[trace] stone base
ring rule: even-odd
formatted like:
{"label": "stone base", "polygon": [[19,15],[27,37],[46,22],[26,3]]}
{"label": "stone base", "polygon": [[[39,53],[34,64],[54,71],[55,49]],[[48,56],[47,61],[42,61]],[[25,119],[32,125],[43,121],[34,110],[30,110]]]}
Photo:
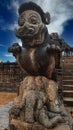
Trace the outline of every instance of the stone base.
{"label": "stone base", "polygon": [[35,124],[31,124],[20,121],[21,120],[12,119],[9,130],[70,130],[69,126],[64,124],[59,125],[56,127],[52,129],[47,129],[45,128],[41,125]]}

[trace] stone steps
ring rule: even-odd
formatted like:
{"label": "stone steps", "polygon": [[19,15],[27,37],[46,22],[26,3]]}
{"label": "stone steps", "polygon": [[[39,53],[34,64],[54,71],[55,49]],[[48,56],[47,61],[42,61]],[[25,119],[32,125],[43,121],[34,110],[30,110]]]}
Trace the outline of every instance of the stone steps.
{"label": "stone steps", "polygon": [[70,80],[68,79],[73,80],[73,75],[63,75],[64,80]]}
{"label": "stone steps", "polygon": [[69,97],[65,97],[64,96],[63,101],[66,107],[73,107],[73,98]]}
{"label": "stone steps", "polygon": [[73,57],[66,57],[65,56],[64,61],[62,68],[63,66],[62,70],[63,69],[62,73],[63,72],[62,82],[63,84],[62,83],[63,87],[63,98],[65,106],[71,111],[73,111]]}
{"label": "stone steps", "polygon": [[68,101],[73,102],[73,98],[65,97],[63,99],[64,101]]}
{"label": "stone steps", "polygon": [[63,93],[73,93],[73,90],[63,90]]}
{"label": "stone steps", "polygon": [[72,72],[67,72],[63,71],[63,76],[73,76],[73,72],[71,71]]}
{"label": "stone steps", "polygon": [[65,97],[69,97],[67,98],[72,97],[73,99],[73,90],[63,90],[63,96]]}
{"label": "stone steps", "polygon": [[73,88],[73,85],[63,85],[63,91],[66,90],[71,90],[72,92]]}
{"label": "stone steps", "polygon": [[64,79],[66,80],[63,79],[63,85],[73,85],[73,80],[72,79],[70,80],[66,79],[68,80]]}

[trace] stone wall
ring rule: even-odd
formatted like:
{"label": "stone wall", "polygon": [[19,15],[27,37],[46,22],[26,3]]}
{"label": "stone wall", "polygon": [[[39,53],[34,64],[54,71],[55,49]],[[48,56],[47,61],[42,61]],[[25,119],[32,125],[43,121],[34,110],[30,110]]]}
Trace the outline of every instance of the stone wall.
{"label": "stone wall", "polygon": [[[10,92],[17,92],[20,85],[20,83],[23,79],[25,76],[25,75],[22,71],[17,63],[15,62],[13,63],[7,62],[5,63],[0,63],[0,91],[4,91],[7,92],[5,91]],[[61,70],[60,69],[56,70],[58,71],[58,75],[59,89],[60,93],[61,91],[62,84],[61,83],[62,79]]]}
{"label": "stone wall", "polygon": [[16,92],[17,92],[19,87],[20,83],[22,80],[24,76],[24,75],[17,63],[13,63],[7,62],[9,63],[0,63],[0,91]]}

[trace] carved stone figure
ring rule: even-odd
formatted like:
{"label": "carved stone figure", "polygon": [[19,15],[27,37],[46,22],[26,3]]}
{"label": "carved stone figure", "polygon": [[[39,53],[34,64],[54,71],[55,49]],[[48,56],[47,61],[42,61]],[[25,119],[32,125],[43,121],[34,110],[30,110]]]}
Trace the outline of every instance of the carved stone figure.
{"label": "carved stone figure", "polygon": [[[52,78],[52,74],[54,73],[56,61],[56,56],[58,51],[60,52],[61,50],[59,42],[58,42],[54,44],[54,40],[51,40],[50,35],[48,33],[47,27],[44,25],[49,24],[50,18],[50,17],[49,13],[44,13],[42,9],[38,6],[35,4],[31,2],[24,4],[20,6],[19,11],[19,21],[18,19],[19,28],[15,30],[15,33],[17,37],[21,39],[22,43],[22,47],[18,44],[16,43],[11,46],[8,50],[10,51],[8,52],[13,52],[13,54],[16,58],[18,62],[23,70],[23,71],[27,73],[27,75],[42,75],[48,78]],[[28,65],[29,67],[27,67]],[[30,66],[29,65],[30,63]]]}
{"label": "carved stone figure", "polygon": [[[9,130],[22,130],[29,129],[33,130],[37,130],[37,126],[39,130],[50,130],[50,128],[54,130],[55,127],[58,130],[56,126],[64,124],[62,123],[64,123],[69,127],[63,127],[67,129],[63,129],[65,130],[70,130],[69,124],[70,122],[68,118],[67,113],[64,108],[59,99],[58,92],[58,85],[56,81],[56,76],[55,69],[56,65],[60,66],[60,62],[56,60],[58,56],[58,51],[60,54],[61,48],[61,46],[59,42],[55,42],[48,33],[48,31],[46,25],[47,23],[48,25],[50,21],[50,17],[49,13],[44,13],[42,9],[39,6],[32,2],[28,2],[21,5],[19,9],[19,21],[18,19],[19,28],[15,30],[15,33],[17,37],[21,39],[22,43],[22,47],[17,43],[15,43],[11,46],[9,47],[8,51],[13,53],[23,71],[26,73],[26,77],[22,82],[20,86],[19,95],[14,102],[14,106],[10,109],[9,113],[10,123]],[[72,123],[70,126],[71,126],[72,129]]]}
{"label": "carved stone figure", "polygon": [[[58,98],[59,98],[56,92],[55,94],[55,91],[57,91],[57,83],[42,76],[36,76],[30,77],[32,76],[27,76],[22,82],[20,86],[19,96],[15,99],[13,107],[11,108],[9,112],[10,114],[10,127],[12,127],[13,121],[14,120],[15,120],[14,123],[17,120],[23,121],[28,123],[36,125],[34,124],[37,122],[39,126],[39,124],[43,125],[45,128],[54,129],[52,128],[57,127],[57,124],[62,125],[62,123],[66,123],[64,124],[69,125],[72,127],[72,124],[70,124],[71,119],[67,119],[72,117],[68,117],[68,114],[65,109],[61,103]],[[13,130],[15,129],[11,129],[9,130]],[[15,125],[16,127],[16,124]]]}
{"label": "carved stone figure", "polygon": [[[50,87],[51,84],[54,84],[53,86],[54,88],[55,83],[53,81],[49,81],[48,83],[48,81],[45,77],[35,76],[37,77],[32,76],[34,77],[27,76],[21,84],[20,92],[19,97],[17,97],[16,101],[15,99],[14,105],[10,110],[10,114],[15,116],[13,117],[16,118],[20,116],[18,115],[21,115],[21,110],[20,112],[21,108],[24,112],[24,119],[22,119],[29,123],[33,123],[37,121],[39,123],[43,125],[47,128],[51,128],[55,126],[58,122],[62,122],[63,120],[61,116],[60,115],[61,110],[60,110],[59,106],[59,102],[55,104],[54,103],[56,102],[54,100],[55,96],[56,96],[55,94],[53,98],[51,94],[51,96],[50,97],[48,92],[49,92],[51,88]],[[54,105],[52,104],[56,105],[55,107],[53,106],[51,105]],[[51,110],[49,106],[52,106]],[[54,111],[53,107],[56,109]],[[55,111],[56,113],[56,114],[54,113]],[[19,117],[21,118],[21,116]],[[50,118],[51,116],[51,120]],[[58,105],[58,108],[57,107]]]}

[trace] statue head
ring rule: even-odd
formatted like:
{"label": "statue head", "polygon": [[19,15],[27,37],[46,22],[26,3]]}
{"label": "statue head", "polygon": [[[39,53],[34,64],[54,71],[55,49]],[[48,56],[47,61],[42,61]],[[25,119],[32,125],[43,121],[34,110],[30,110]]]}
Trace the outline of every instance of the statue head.
{"label": "statue head", "polygon": [[28,41],[29,38],[30,40],[34,38],[37,39],[38,35],[39,37],[40,35],[44,30],[46,24],[49,24],[50,20],[50,14],[48,13],[44,13],[40,6],[39,6],[36,4],[32,2],[27,2],[29,3],[23,3],[20,7],[18,11],[19,13],[19,18],[18,20],[19,28],[15,30],[16,36],[23,40],[26,39],[28,39],[25,41]]}

